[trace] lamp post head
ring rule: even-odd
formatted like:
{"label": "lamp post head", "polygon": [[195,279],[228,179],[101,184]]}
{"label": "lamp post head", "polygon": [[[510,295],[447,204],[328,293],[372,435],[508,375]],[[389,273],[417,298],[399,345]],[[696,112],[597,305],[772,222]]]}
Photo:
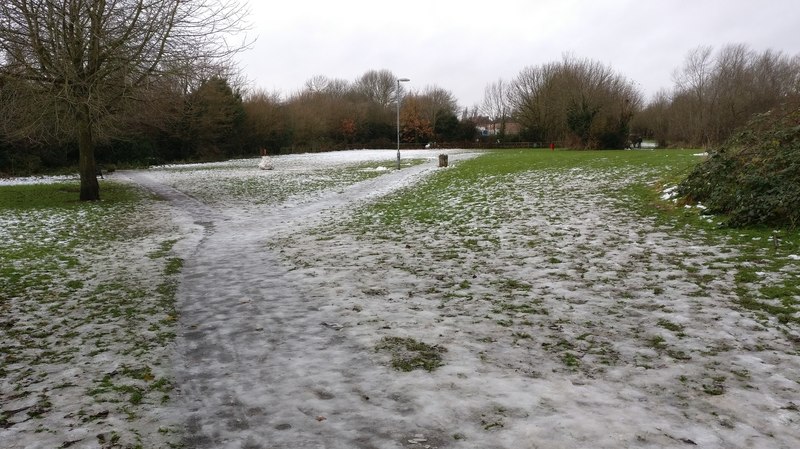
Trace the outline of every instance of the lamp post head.
{"label": "lamp post head", "polygon": [[403,82],[407,82],[411,80],[408,78],[398,78],[397,81],[398,83]]}

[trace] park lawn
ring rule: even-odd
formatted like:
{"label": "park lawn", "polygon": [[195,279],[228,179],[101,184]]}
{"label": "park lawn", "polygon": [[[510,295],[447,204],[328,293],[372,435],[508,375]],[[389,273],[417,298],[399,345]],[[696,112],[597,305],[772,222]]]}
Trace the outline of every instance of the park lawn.
{"label": "park lawn", "polygon": [[[603,182],[595,188],[622,209],[636,211],[641,217],[672,228],[674,232],[696,237],[701,236],[710,246],[733,243],[739,252],[734,268],[740,305],[756,311],[764,317],[773,316],[784,322],[800,322],[800,280],[788,278],[775,285],[771,276],[754,276],[756,272],[781,273],[797,265],[797,259],[789,256],[800,254],[800,231],[760,227],[741,229],[726,227],[726,217],[706,215],[702,206],[686,204],[677,199],[667,199],[664,192],[684,178],[705,155],[699,150],[684,150],[636,151],[574,151],[512,150],[495,152],[459,164],[457,169],[441,172],[405,193],[378,202],[357,216],[357,228],[370,228],[376,234],[403,228],[410,223],[446,226],[449,232],[461,233],[465,238],[475,231],[474,223],[494,220],[497,225],[505,218],[521,213],[537,213],[526,206],[500,211],[493,209],[492,195],[521,200],[521,191],[507,188],[513,176],[526,172],[540,172],[558,176],[566,182],[588,171],[604,172]],[[491,240],[491,226],[482,235]],[[547,197],[548,191],[539,191],[535,195]]]}
{"label": "park lawn", "polygon": [[[101,182],[101,202],[78,202],[79,185],[77,179],[65,176],[26,178],[0,184],[0,381],[2,402],[0,412],[0,441],[13,441],[22,448],[32,445],[55,447],[98,444],[104,447],[173,447],[180,444],[182,419],[171,407],[174,382],[171,364],[179,317],[176,294],[183,261],[179,247],[191,247],[203,227],[177,216],[169,204],[127,181],[123,172]],[[255,169],[257,161],[246,160],[161,167],[147,171],[153,176],[171,176],[170,181],[214,207],[234,207],[241,213],[250,205],[272,206],[330,189],[335,189],[386,173],[385,162],[342,160],[320,165],[301,157],[302,164],[293,159],[294,171],[263,172]],[[406,160],[406,167],[421,163],[417,160]]]}
{"label": "park lawn", "polygon": [[[567,444],[550,419],[558,415],[583,439],[597,431],[588,423],[604,423],[597,445],[609,447],[605,435],[635,433],[635,440],[657,443],[698,439],[686,430],[685,418],[712,432],[717,442],[741,441],[748,433],[792,443],[800,437],[768,418],[794,406],[784,400],[787,384],[797,383],[798,265],[800,242],[797,231],[725,228],[725,217],[703,216],[702,209],[664,196],[701,158],[695,150],[591,151],[508,150],[463,159],[385,197],[324,214],[325,218],[274,231],[267,246],[281,256],[305,290],[321,296],[348,336],[374,352],[374,360],[398,371],[404,395],[437,404],[415,418],[449,429],[431,439],[514,445],[522,437]],[[166,447],[180,441],[180,418],[169,408],[172,383],[169,359],[179,317],[174,303],[182,261],[176,248],[199,230],[173,219],[169,205],[126,183],[104,181],[102,203],[78,203],[75,183],[0,187],[0,284],[0,331],[2,335],[0,436],[53,446],[91,442],[128,447]],[[217,167],[165,167],[149,173],[233,216],[268,214],[271,208],[323,191],[335,191],[383,172],[384,161],[340,160],[333,154],[275,158],[277,173],[252,172],[253,161],[225,163]],[[642,391],[662,414],[656,431],[654,418],[607,391]],[[502,399],[518,397],[548,401],[545,416]],[[755,413],[752,399],[776,409]],[[460,385],[461,390],[429,389],[431,385]],[[784,378],[764,370],[782,365]],[[720,395],[736,407],[714,402]],[[293,168],[320,162],[310,171]]]}
{"label": "park lawn", "polygon": [[137,188],[122,183],[102,181],[102,202],[79,203],[77,182],[64,182],[0,186],[0,326],[0,367],[2,410],[0,417],[0,440],[15,441],[27,434],[40,446],[59,447],[69,441],[104,445],[121,444],[131,447],[154,447],[176,439],[174,422],[160,417],[172,391],[170,350],[175,334],[175,294],[181,261],[170,252],[181,235],[158,215],[169,214],[157,200]]}
{"label": "park lawn", "polygon": [[[424,433],[432,441],[451,439],[510,448],[524,439],[566,447],[585,440],[604,448],[643,442],[662,447],[674,444],[708,444],[712,447],[739,447],[734,443],[792,445],[800,436],[786,427],[786,421],[771,418],[796,409],[789,397],[800,385],[798,360],[799,242],[797,230],[726,228],[724,217],[702,215],[702,206],[683,204],[665,194],[704,157],[699,150],[591,151],[505,150],[463,160],[391,195],[325,219],[307,233],[289,235],[272,243],[311,291],[339,317],[339,322],[362,346],[374,348],[376,359],[403,372],[421,367],[428,375],[397,375],[409,402],[431,404],[416,421],[437,423],[442,430]],[[766,402],[775,405],[771,411],[755,411]]]}

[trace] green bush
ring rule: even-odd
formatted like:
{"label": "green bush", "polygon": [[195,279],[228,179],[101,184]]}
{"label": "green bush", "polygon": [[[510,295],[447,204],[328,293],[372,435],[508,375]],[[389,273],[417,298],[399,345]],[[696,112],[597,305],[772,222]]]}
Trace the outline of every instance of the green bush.
{"label": "green bush", "polygon": [[729,215],[728,225],[736,227],[755,225],[768,225],[795,229],[800,223],[800,104],[792,103],[756,116],[722,145],[710,151],[708,159],[702,163],[680,184],[678,192],[690,202],[702,202],[710,212]]}

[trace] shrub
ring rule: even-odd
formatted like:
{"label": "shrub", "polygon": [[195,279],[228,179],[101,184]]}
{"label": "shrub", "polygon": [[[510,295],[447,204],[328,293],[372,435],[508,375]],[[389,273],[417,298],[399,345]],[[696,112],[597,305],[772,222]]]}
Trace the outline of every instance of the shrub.
{"label": "shrub", "polygon": [[800,222],[800,103],[794,102],[756,116],[722,145],[710,151],[708,159],[696,167],[680,185],[678,192],[690,202],[702,202],[710,212],[729,215],[728,225],[736,227],[761,224],[795,229]]}

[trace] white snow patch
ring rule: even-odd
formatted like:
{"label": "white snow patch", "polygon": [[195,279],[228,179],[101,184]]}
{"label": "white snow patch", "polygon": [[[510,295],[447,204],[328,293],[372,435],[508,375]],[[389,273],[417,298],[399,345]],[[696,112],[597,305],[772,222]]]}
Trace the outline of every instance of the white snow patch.
{"label": "white snow patch", "polygon": [[69,182],[77,181],[80,178],[76,175],[60,175],[56,176],[38,176],[22,177],[0,178],[0,186],[9,185],[23,185],[46,184]]}
{"label": "white snow patch", "polygon": [[663,190],[662,192],[661,199],[666,201],[674,199],[677,195],[678,186],[676,185],[677,186],[672,186]]}

